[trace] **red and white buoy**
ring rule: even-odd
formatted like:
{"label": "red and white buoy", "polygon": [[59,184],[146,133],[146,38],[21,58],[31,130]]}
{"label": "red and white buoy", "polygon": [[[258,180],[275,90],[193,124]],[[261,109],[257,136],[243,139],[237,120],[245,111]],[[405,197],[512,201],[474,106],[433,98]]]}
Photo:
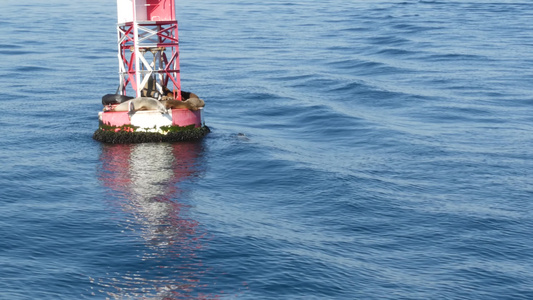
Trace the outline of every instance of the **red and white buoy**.
{"label": "red and white buoy", "polygon": [[[104,110],[99,113],[100,126],[93,137],[98,140],[115,143],[153,141],[170,141],[190,139],[203,136],[210,130],[204,125],[203,114],[203,107],[185,108],[174,105],[162,110],[160,105],[151,100],[158,100],[185,101],[197,95],[182,91],[180,81],[178,25],[176,17],[174,0],[117,0],[118,21],[117,26],[118,39],[119,85],[116,94],[109,94],[103,97]],[[148,97],[151,102],[157,104],[159,109],[145,105],[140,108],[137,101],[141,97]]]}

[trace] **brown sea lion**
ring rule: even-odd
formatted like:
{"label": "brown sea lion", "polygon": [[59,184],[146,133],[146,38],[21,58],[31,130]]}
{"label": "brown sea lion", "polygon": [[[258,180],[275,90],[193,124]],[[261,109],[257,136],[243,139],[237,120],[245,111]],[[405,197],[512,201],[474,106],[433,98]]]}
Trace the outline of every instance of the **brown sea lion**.
{"label": "brown sea lion", "polygon": [[[141,97],[150,97],[159,100],[163,100],[174,99],[174,93],[166,86],[161,86],[162,92],[161,94],[157,89],[156,82],[151,76],[148,81],[144,87],[141,91]],[[181,90],[180,93],[181,99],[182,101],[186,100],[190,98],[199,98],[195,93],[189,92]]]}
{"label": "brown sea lion", "polygon": [[[164,100],[170,98],[174,98],[174,93],[166,86],[161,86],[162,93],[159,92],[157,87],[156,80],[152,77],[150,77],[144,87],[141,91],[141,97],[150,97],[154,98],[158,100]],[[181,100],[186,100],[190,98],[199,98],[195,93],[188,92],[181,90],[180,92]]]}
{"label": "brown sea lion", "polygon": [[161,102],[167,109],[171,108],[178,109],[188,109],[194,111],[195,111],[205,106],[205,102],[201,99],[197,97],[193,97],[188,99],[184,101],[180,101],[172,99],[162,100]]}
{"label": "brown sea lion", "polygon": [[153,98],[147,97],[138,97],[127,101],[120,104],[113,108],[111,111],[128,111],[133,112],[131,111],[150,110],[157,110],[162,113],[167,113],[166,107],[159,101]]}

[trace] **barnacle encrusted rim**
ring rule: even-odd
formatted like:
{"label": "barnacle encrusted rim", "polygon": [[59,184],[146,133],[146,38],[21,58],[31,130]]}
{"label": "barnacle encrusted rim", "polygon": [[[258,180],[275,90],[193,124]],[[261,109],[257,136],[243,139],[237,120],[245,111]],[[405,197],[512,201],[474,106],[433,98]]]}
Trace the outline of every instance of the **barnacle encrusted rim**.
{"label": "barnacle encrusted rim", "polygon": [[136,131],[130,130],[133,129],[131,125],[127,126],[121,126],[125,128],[117,131],[113,130],[112,126],[105,125],[104,127],[100,126],[100,128],[95,131],[93,135],[93,139],[104,143],[116,144],[162,142],[173,142],[197,140],[206,136],[211,130],[206,126],[199,127],[189,126],[165,126],[160,129],[165,129],[164,133],[156,132]]}

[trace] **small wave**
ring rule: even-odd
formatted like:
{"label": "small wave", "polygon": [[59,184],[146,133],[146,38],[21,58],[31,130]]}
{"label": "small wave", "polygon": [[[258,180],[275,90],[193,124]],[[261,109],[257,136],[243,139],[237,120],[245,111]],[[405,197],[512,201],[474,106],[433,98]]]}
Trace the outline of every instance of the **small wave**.
{"label": "small wave", "polygon": [[422,116],[417,112],[415,117],[421,120],[425,120],[432,123],[451,123],[455,124],[468,123],[478,126],[482,126],[488,124],[501,124],[506,122],[505,120],[500,118],[489,109],[479,107],[443,106],[434,105],[434,107],[430,109],[426,109],[424,114]]}
{"label": "small wave", "polygon": [[328,63],[329,66],[334,67],[342,73],[349,73],[355,75],[381,75],[390,74],[407,73],[411,71],[409,70],[400,68],[389,65],[382,62],[369,60],[355,59],[347,59],[343,60],[333,61]]}
{"label": "small wave", "polygon": [[16,72],[40,72],[49,71],[53,71],[53,69],[45,67],[39,66],[24,66],[13,69]]}
{"label": "small wave", "polygon": [[416,52],[408,50],[396,48],[385,48],[387,49],[383,49],[376,52],[376,54],[387,56],[393,56],[395,57],[400,56],[414,56],[419,54],[419,52]]}
{"label": "small wave", "polygon": [[10,50],[17,49],[22,49],[23,47],[19,45],[9,44],[0,44],[0,49],[12,49]]}
{"label": "small wave", "polygon": [[371,44],[380,45],[392,46],[395,45],[403,45],[411,42],[411,41],[405,38],[400,37],[396,35],[395,36],[389,35],[383,35],[385,36],[380,36],[372,37],[367,40],[369,40]]}
{"label": "small wave", "polygon": [[19,50],[13,49],[11,50],[0,50],[0,55],[13,56],[19,56],[26,55],[35,54],[38,52],[25,50]]}
{"label": "small wave", "polygon": [[449,60],[460,61],[485,61],[490,60],[490,58],[485,56],[472,54],[452,53],[446,53],[440,54],[437,53],[433,54],[429,54],[422,58],[425,60],[434,62],[451,61]]}
{"label": "small wave", "polygon": [[339,30],[339,32],[343,32],[350,33],[360,32],[373,31],[373,28],[369,27],[360,26],[356,26],[354,27],[344,28]]}
{"label": "small wave", "polygon": [[396,24],[392,26],[392,28],[401,30],[407,33],[419,33],[429,31],[441,30],[445,27],[437,26],[423,26],[410,24],[404,23],[399,23],[401,24]]}
{"label": "small wave", "polygon": [[364,68],[371,69],[376,69],[385,66],[383,63],[372,61],[368,61],[357,59],[342,59],[344,60],[333,61],[328,63],[328,65],[342,69]]}
{"label": "small wave", "polygon": [[288,82],[293,82],[297,81],[298,82],[303,80],[307,80],[312,78],[316,75],[312,74],[300,74],[298,75],[278,75],[270,78],[270,80]]}

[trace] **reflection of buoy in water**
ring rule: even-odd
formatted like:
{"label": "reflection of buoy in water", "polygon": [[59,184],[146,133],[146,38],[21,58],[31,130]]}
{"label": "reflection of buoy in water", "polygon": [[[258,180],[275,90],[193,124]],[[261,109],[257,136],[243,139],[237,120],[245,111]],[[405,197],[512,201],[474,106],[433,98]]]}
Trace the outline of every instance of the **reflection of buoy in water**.
{"label": "reflection of buoy in water", "polygon": [[[174,0],[117,0],[118,22],[117,26],[120,82],[116,93],[106,95],[101,99],[105,109],[99,113],[99,129],[94,132],[93,139],[108,143],[168,142],[198,139],[206,135],[210,129],[205,125],[203,115],[204,101],[194,94],[182,91],[180,81],[178,26],[175,16]],[[133,97],[125,95],[131,92]]]}
{"label": "reflection of buoy in water", "polygon": [[[209,233],[188,213],[187,204],[181,201],[190,191],[183,182],[187,182],[199,177],[205,170],[201,160],[203,149],[202,142],[191,141],[171,144],[148,144],[102,145],[98,173],[98,179],[107,191],[106,201],[121,228],[125,228],[122,237],[129,241],[133,238],[135,242],[135,249],[122,250],[118,255],[123,255],[116,272],[102,274],[92,281],[97,287],[95,292],[107,295],[114,299],[217,299],[216,295],[211,295],[214,274],[212,269],[207,266],[198,255],[209,242]],[[125,261],[129,263],[127,267],[122,267]],[[116,247],[121,248],[121,240]]]}

